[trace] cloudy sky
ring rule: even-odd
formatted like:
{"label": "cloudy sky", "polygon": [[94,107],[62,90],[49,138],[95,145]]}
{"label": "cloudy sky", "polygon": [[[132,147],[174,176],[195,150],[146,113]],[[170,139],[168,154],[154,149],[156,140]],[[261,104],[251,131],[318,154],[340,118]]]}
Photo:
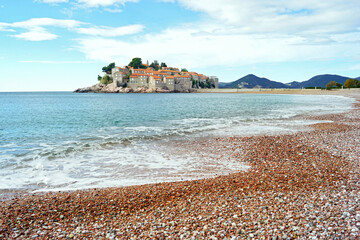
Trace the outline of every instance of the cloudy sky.
{"label": "cloudy sky", "polygon": [[156,60],[166,63],[170,66],[181,67],[204,74],[218,76],[222,82],[230,82],[250,73],[282,82],[301,81],[306,80],[315,75],[327,73],[353,77],[360,77],[360,0],[272,0],[138,0],[0,0],[0,91],[21,91],[70,90],[95,84],[103,66],[114,61],[119,67],[128,64],[133,57],[141,57],[144,62]]}

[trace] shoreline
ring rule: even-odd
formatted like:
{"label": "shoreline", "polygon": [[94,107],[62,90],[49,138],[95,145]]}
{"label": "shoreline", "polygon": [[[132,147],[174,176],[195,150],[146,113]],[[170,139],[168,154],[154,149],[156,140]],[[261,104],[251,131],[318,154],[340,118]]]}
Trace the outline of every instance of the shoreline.
{"label": "shoreline", "polygon": [[225,89],[219,88],[217,89],[197,89],[197,93],[228,93],[249,94],[289,94],[310,95],[339,95],[343,96],[346,95],[359,94],[360,90],[359,88],[343,89],[324,90],[322,89]]}
{"label": "shoreline", "polygon": [[[360,132],[359,119],[359,102],[355,108],[348,113],[319,116],[315,118],[332,120],[335,122],[318,124],[313,131],[275,136],[225,137],[216,138],[218,148],[233,155],[240,161],[244,161],[251,166],[251,170],[213,178],[179,182],[170,182],[126,187],[84,190],[68,192],[36,194],[10,200],[0,203],[0,238],[32,237],[45,238],[63,238],[116,237],[121,238],[135,236],[142,238],[179,237],[189,238],[193,236],[203,238],[214,236],[218,238],[237,236],[259,238],[263,236],[294,237],[314,236],[328,238],[343,236],[355,238],[359,236],[360,220],[359,195],[359,166],[357,157],[359,153],[358,137]],[[351,91],[351,96],[359,100],[359,91]]]}

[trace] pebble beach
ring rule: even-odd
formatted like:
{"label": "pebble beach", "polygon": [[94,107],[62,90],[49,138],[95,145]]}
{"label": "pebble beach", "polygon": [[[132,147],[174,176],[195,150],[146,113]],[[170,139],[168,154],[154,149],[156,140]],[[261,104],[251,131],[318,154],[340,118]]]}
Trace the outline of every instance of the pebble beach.
{"label": "pebble beach", "polygon": [[218,152],[220,162],[222,157],[231,157],[249,166],[246,171],[242,169],[237,172],[212,178],[188,181],[161,183],[127,187],[84,190],[65,192],[53,192],[23,195],[0,202],[0,239],[360,239],[360,184],[359,180],[360,132],[360,91],[340,91],[335,93],[357,99],[353,109],[347,113],[311,117],[315,120],[328,120],[329,122],[312,125],[310,129],[290,134],[238,137],[217,137],[203,140],[202,146],[211,153]]}

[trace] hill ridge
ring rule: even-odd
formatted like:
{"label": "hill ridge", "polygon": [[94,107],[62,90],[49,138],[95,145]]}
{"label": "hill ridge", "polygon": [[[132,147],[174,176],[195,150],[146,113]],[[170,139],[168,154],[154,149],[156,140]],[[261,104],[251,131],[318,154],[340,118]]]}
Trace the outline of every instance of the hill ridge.
{"label": "hill ridge", "polygon": [[[299,88],[314,87],[325,88],[326,84],[331,81],[334,81],[339,83],[344,84],[347,79],[352,77],[347,77],[334,74],[322,74],[314,76],[307,80],[301,82],[295,81],[287,83],[283,83],[276,81],[274,81],[264,77],[259,77],[254,74],[249,74],[235,81],[228,83],[219,83],[219,88]],[[360,79],[360,77],[352,79]]]}

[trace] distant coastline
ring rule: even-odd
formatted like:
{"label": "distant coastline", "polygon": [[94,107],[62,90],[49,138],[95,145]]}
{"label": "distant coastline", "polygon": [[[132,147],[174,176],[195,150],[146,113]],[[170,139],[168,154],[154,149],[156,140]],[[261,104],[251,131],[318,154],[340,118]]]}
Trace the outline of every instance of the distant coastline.
{"label": "distant coastline", "polygon": [[321,89],[286,89],[282,88],[276,89],[267,88],[255,89],[236,89],[224,88],[220,88],[218,89],[199,89],[195,91],[198,93],[221,93],[244,94],[287,94],[310,95],[347,95],[355,93],[360,93],[360,88],[340,89],[327,90]]}

